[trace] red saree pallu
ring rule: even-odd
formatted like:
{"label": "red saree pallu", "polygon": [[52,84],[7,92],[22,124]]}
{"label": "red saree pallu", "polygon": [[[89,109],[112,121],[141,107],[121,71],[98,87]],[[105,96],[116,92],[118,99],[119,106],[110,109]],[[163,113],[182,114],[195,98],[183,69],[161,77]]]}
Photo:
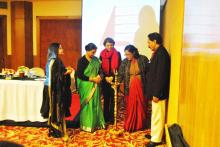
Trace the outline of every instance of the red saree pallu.
{"label": "red saree pallu", "polygon": [[147,126],[147,103],[143,93],[142,84],[141,79],[137,76],[133,76],[135,77],[131,78],[129,90],[129,94],[130,95],[126,96],[126,112],[124,128],[127,131],[131,132],[145,129]]}

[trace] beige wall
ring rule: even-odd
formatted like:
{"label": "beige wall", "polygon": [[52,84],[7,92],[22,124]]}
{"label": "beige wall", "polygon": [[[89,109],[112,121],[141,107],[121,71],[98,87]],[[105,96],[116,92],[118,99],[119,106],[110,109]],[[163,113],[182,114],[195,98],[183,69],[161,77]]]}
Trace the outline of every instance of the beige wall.
{"label": "beige wall", "polygon": [[6,15],[7,17],[7,54],[10,55],[12,54],[11,38],[11,12],[10,1],[8,1],[8,9],[0,9],[0,15]]}
{"label": "beige wall", "polygon": [[163,14],[162,30],[162,34],[164,39],[164,45],[168,50],[170,54],[171,58],[171,70],[170,91],[170,95],[168,103],[167,123],[170,124],[178,121],[178,104],[179,92],[180,84],[179,86],[180,76],[181,55],[182,49],[182,34],[183,26],[184,0],[168,0],[165,8]]}
{"label": "beige wall", "polygon": [[[208,0],[200,2],[196,5],[195,1],[188,0],[182,1],[184,0],[175,1],[177,0],[168,0],[164,13],[164,19],[162,29],[163,29],[164,45],[168,49],[171,56],[171,72],[170,95],[168,108],[167,123],[170,124],[177,122],[182,128],[184,137],[191,147],[215,147],[219,146],[218,140],[220,139],[220,121],[219,117],[220,111],[219,107],[220,105],[220,101],[218,97],[218,92],[220,89],[219,82],[220,84],[220,49],[219,40],[215,38],[219,36],[219,31],[220,24],[217,18],[219,18],[218,8],[219,0],[213,0],[211,4]],[[206,37],[206,40],[200,42],[199,37]],[[211,40],[209,43],[203,43],[209,40]],[[188,21],[184,24],[184,23],[188,17]],[[198,28],[193,28],[196,24]],[[190,28],[186,31],[186,27]],[[197,13],[202,11],[204,13]],[[190,11],[193,10],[194,14]],[[212,30],[216,27],[215,31]],[[185,6],[185,1],[187,5]]]}
{"label": "beige wall", "polygon": [[219,0],[214,0],[210,3],[211,2],[207,0],[201,1],[197,1],[185,0],[185,11],[184,22],[185,20],[183,35],[183,43],[181,67],[180,84],[179,106],[178,119],[179,124],[181,125],[186,139],[191,146],[192,147],[215,147],[219,146],[220,134],[220,120],[219,116],[220,112],[219,106],[220,106],[219,92],[220,88],[220,46],[219,42],[220,36],[219,30],[220,26],[220,13],[215,13],[219,11],[219,7],[220,5]]}

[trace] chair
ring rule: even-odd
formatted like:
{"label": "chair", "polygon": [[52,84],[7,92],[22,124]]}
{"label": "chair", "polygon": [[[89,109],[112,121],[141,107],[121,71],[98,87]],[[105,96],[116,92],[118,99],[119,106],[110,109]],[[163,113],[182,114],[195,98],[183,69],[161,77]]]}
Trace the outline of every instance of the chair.
{"label": "chair", "polygon": [[34,67],[29,70],[29,74],[33,75],[31,76],[45,77],[45,74],[44,69],[43,69],[39,67]]}

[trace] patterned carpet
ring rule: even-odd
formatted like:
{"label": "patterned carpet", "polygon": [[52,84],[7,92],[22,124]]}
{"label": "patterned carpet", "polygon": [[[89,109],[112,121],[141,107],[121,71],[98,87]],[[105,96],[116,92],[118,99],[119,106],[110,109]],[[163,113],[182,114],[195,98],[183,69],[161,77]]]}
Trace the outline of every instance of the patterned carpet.
{"label": "patterned carpet", "polygon": [[[69,146],[95,146],[113,146],[111,147],[120,146],[120,147],[127,146],[144,146],[149,140],[144,138],[144,135],[149,132],[148,130],[135,132],[133,133],[124,132],[123,136],[116,138],[109,133],[109,129],[113,126],[109,126],[107,130],[100,130],[93,132],[95,133],[90,133],[82,131],[79,130],[81,129],[75,129],[69,128],[68,131],[69,139],[67,143],[65,143],[62,139],[58,139],[50,137],[48,137],[48,129],[46,128],[23,127],[19,126],[0,126],[0,140],[5,140],[15,142],[19,144],[22,144],[26,146],[38,147],[41,146],[54,146],[58,147]],[[121,122],[118,127],[123,129],[123,122]]]}
{"label": "patterned carpet", "polygon": [[[98,130],[93,133],[90,133],[82,131],[81,132],[79,128],[68,128],[67,131],[69,136],[69,140],[66,142],[59,138],[60,139],[49,137],[48,136],[48,128],[44,127],[33,127],[11,126],[6,126],[2,125],[1,127],[0,125],[0,141],[1,141],[5,140],[10,141],[27,146],[35,147],[44,146],[49,147],[53,146],[60,147],[66,146],[71,147],[79,146],[78,147],[90,146],[97,147],[103,146],[118,147],[138,147],[145,146],[145,144],[150,141],[143,136],[146,134],[150,134],[150,130],[139,131],[132,133],[124,132],[122,136],[116,138],[112,135],[109,132],[112,127],[113,129],[113,125],[109,125],[106,130]],[[124,105],[122,100],[119,100],[119,112],[117,120],[118,120],[118,129],[123,129],[124,120]]]}

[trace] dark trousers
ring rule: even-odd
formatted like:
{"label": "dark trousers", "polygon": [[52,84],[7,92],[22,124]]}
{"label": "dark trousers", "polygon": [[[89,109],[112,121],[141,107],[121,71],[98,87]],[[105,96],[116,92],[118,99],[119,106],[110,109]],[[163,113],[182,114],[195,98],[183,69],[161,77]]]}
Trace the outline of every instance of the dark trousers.
{"label": "dark trousers", "polygon": [[49,105],[49,101],[50,97],[49,99],[48,86],[46,85],[44,85],[43,94],[43,99],[40,111],[42,117],[44,118],[48,118],[49,114],[49,109],[50,109]]}
{"label": "dark trousers", "polygon": [[104,117],[106,122],[108,122],[113,123],[114,121],[114,91],[111,86],[112,85],[108,83],[104,80],[102,84],[102,90],[104,98]]}

